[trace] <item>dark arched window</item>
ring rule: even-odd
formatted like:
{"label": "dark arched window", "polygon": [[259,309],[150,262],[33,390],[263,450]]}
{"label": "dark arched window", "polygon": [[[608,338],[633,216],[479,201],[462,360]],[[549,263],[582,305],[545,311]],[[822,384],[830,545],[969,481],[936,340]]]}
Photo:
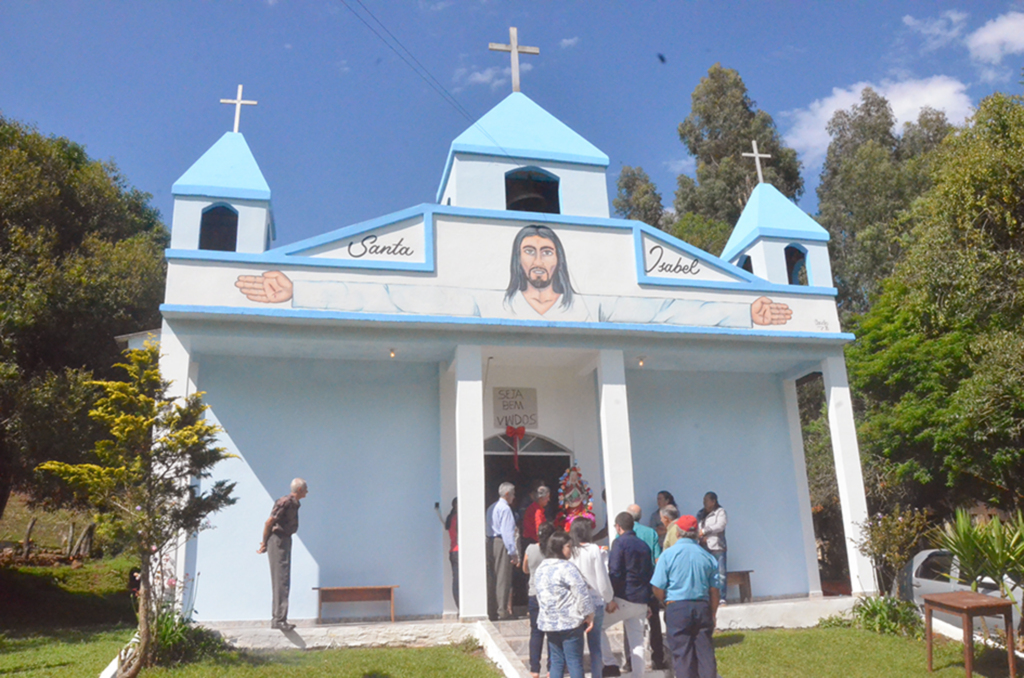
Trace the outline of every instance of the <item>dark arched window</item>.
{"label": "dark arched window", "polygon": [[806,262],[806,250],[802,247],[795,244],[791,244],[785,248],[785,257],[789,284],[794,285],[809,285],[808,280]]}
{"label": "dark arched window", "polygon": [[224,205],[217,205],[204,211],[201,220],[199,246],[199,250],[236,251],[237,243],[238,215],[236,211]]}
{"label": "dark arched window", "polygon": [[506,210],[549,213],[560,214],[559,196],[559,180],[557,176],[536,168],[521,168],[505,174],[506,204]]}
{"label": "dark arched window", "polygon": [[740,257],[737,263],[738,267],[748,272],[749,273],[753,274],[753,270],[751,257],[748,255],[744,255]]}

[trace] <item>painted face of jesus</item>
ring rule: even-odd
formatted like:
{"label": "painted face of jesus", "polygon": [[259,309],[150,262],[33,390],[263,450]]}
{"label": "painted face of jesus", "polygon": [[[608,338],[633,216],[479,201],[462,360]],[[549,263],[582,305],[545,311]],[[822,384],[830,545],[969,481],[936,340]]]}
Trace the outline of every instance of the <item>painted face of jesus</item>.
{"label": "painted face of jesus", "polygon": [[544,289],[551,285],[558,262],[557,252],[553,241],[537,235],[524,238],[520,245],[520,262],[530,286],[536,289]]}

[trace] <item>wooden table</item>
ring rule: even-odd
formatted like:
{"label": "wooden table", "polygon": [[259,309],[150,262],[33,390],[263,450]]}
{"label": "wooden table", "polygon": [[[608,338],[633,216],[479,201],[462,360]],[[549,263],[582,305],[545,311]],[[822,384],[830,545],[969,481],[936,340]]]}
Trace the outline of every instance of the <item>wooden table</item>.
{"label": "wooden table", "polygon": [[925,628],[927,652],[927,667],[929,672],[933,671],[932,662],[932,617],[934,611],[938,611],[958,615],[963,621],[964,654],[967,678],[971,678],[973,674],[973,617],[978,616],[1003,616],[1005,621],[1006,637],[1008,650],[1010,678],[1016,678],[1013,629],[1012,620],[1012,604],[1009,600],[968,591],[926,595],[922,597],[925,604]]}
{"label": "wooden table", "polygon": [[727,577],[726,586],[737,585],[739,586],[741,602],[750,602],[752,598],[751,591],[750,578],[751,570],[745,571],[727,571]]}
{"label": "wooden table", "polygon": [[390,611],[391,621],[395,622],[394,607],[394,589],[398,588],[398,585],[385,586],[339,587],[312,587],[318,591],[318,611],[317,624],[322,622],[322,608],[324,603],[351,602],[390,602]]}

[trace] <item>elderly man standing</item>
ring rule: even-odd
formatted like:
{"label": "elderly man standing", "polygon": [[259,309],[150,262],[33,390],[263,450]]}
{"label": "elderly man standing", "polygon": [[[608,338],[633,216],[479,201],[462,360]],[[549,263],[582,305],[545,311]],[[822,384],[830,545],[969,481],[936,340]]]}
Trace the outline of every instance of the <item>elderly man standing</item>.
{"label": "elderly man standing", "polygon": [[525,513],[522,524],[522,538],[527,545],[539,542],[538,531],[539,526],[546,522],[545,510],[550,500],[550,489],[542,485],[537,488],[535,494],[536,500],[530,504]]}
{"label": "elderly man standing", "polygon": [[698,523],[695,517],[688,515],[679,518],[680,537],[674,546],[665,551],[657,563],[652,581],[654,595],[667,605],[665,614],[668,640],[673,656],[673,666],[675,678],[717,678],[717,668],[712,639],[715,626],[720,587],[717,560],[698,544]]}
{"label": "elderly man standing", "polygon": [[515,519],[511,508],[515,495],[515,484],[505,481],[499,487],[499,499],[486,509],[486,525],[488,568],[488,611],[491,618],[506,619],[511,616],[509,605],[511,598],[512,576],[513,568],[520,564],[515,542]]}
{"label": "elderly man standing", "polygon": [[276,501],[264,528],[262,541],[256,553],[268,552],[269,556],[273,595],[271,628],[289,631],[295,627],[287,621],[290,584],[290,560],[292,535],[296,533],[299,525],[298,516],[301,501],[308,493],[307,482],[300,478],[295,478],[291,483],[291,492]]}

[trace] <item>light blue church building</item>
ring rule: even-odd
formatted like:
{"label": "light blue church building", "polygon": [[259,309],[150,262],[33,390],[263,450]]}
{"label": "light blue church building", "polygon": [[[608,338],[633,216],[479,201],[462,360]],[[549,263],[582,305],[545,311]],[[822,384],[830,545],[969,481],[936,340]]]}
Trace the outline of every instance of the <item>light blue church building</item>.
{"label": "light blue church building", "polygon": [[[756,187],[720,258],[640,222],[609,217],[608,156],[523,94],[515,91],[452,142],[435,200],[292,244],[274,248],[272,193],[242,134],[228,132],[173,184],[174,210],[161,338],[163,371],[179,394],[202,390],[232,458],[218,465],[213,480],[233,480],[238,501],[177,551],[178,575],[194,583],[196,617],[203,621],[270,620],[270,568],[256,551],[271,504],[297,475],[310,482],[293,548],[291,619],[317,618],[317,586],[397,585],[396,615],[407,618],[486,616],[484,511],[502,480],[514,481],[522,498],[533,479],[553,482],[575,459],[593,490],[600,523],[636,501],[650,518],[658,490],[671,490],[684,513],[695,513],[706,490],[716,491],[728,512],[729,570],[751,570],[754,599],[821,596],[795,381],[809,373],[823,373],[846,535],[856,535],[867,511],[842,347],[853,338],[839,327],[825,231],[769,184]],[[461,609],[451,595],[448,536],[437,519],[457,495]],[[847,549],[854,593],[875,590],[871,565],[850,543]],[[327,618],[385,615],[384,608],[366,604],[324,609]]]}

